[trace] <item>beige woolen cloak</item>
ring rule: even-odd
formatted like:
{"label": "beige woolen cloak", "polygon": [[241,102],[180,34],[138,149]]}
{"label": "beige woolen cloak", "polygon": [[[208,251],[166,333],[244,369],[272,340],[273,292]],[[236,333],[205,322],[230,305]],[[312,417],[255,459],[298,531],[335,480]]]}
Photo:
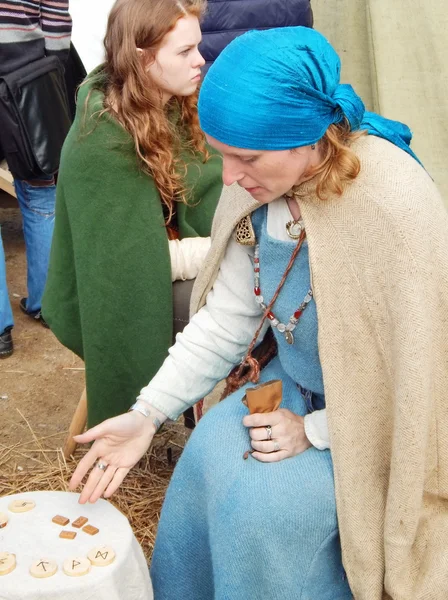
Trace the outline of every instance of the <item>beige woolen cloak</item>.
{"label": "beige woolen cloak", "polygon": [[[357,141],[353,147],[361,161],[361,173],[341,196],[322,201],[315,196],[313,181],[302,185],[303,199],[299,202],[308,237],[312,283],[317,306],[319,352],[322,365],[336,487],[336,497],[344,565],[356,600],[447,600],[448,591],[448,217],[439,194],[430,177],[415,160],[387,141],[369,135]],[[238,185],[225,189],[214,220],[211,249],[206,265],[197,280],[192,299],[193,313],[202,306],[217,274],[229,237],[239,220],[259,205]]]}

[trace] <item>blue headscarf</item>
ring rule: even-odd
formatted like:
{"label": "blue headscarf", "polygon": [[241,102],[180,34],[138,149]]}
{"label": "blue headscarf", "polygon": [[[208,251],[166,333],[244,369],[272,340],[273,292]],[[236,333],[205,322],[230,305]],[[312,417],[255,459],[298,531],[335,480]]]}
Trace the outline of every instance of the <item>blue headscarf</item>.
{"label": "blue headscarf", "polygon": [[374,113],[366,112],[362,101],[350,85],[340,83],[340,59],[328,41],[316,31],[305,27],[290,27],[259,31],[252,31],[237,38],[223,51],[209,70],[202,85],[199,100],[199,117],[203,131],[221,142],[234,147],[257,150],[284,150],[314,144],[323,137],[329,125],[348,119],[352,130],[365,129],[370,133],[388,140],[418,160],[409,146],[412,136],[410,129],[404,124],[386,119]]}

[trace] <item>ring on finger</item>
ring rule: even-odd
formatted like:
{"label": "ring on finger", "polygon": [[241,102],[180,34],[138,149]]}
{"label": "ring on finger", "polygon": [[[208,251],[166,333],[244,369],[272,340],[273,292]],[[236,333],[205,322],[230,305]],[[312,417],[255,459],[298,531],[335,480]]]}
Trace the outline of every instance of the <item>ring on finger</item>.
{"label": "ring on finger", "polygon": [[280,450],[280,445],[276,439],[274,442],[274,452],[276,452]]}
{"label": "ring on finger", "polygon": [[96,464],[96,467],[101,470],[104,471],[106,470],[108,465],[100,461],[99,460]]}
{"label": "ring on finger", "polygon": [[266,433],[268,437],[266,438],[269,440],[273,439],[272,438],[272,428],[269,424],[268,426],[265,426]]}
{"label": "ring on finger", "polygon": [[114,477],[116,470],[117,469],[110,466],[103,472],[100,477],[96,486],[91,495],[91,499],[94,501],[103,496],[105,491]]}

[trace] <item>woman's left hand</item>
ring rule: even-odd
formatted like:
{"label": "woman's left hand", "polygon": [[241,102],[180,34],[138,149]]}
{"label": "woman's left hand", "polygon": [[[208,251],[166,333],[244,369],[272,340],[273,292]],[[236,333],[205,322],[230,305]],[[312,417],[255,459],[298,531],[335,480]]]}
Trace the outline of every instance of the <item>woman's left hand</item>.
{"label": "woman's left hand", "polygon": [[275,462],[298,455],[312,446],[305,433],[304,424],[304,418],[286,409],[281,408],[273,412],[260,414],[262,413],[245,416],[243,420],[243,425],[250,428],[251,445],[254,450],[251,455],[256,459],[262,462]]}

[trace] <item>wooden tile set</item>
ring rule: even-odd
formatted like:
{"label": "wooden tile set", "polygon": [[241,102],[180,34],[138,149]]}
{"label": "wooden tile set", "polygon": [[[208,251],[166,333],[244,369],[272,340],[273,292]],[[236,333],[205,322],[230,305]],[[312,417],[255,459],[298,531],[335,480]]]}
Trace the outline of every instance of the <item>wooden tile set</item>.
{"label": "wooden tile set", "polygon": [[[81,516],[71,523],[72,527],[80,529],[91,536],[96,535],[100,530],[92,525],[85,525],[89,520],[85,517]],[[71,521],[65,517],[60,515],[56,515],[51,521],[61,526],[65,526]],[[78,533],[73,531],[64,530],[60,532],[59,537],[63,539],[74,539]]]}
{"label": "wooden tile set", "polygon": [[[115,552],[111,547],[103,546],[94,548],[88,552],[87,557],[80,557],[70,558],[64,561],[62,568],[65,574],[72,577],[77,577],[87,575],[91,570],[91,566],[102,567],[107,566],[113,563],[115,559]],[[58,571],[58,564],[53,560],[45,558],[41,558],[33,562],[29,570],[30,574],[36,578],[47,578],[52,576]],[[0,576],[4,576],[14,571],[17,565],[15,554],[4,552],[0,552]]]}
{"label": "wooden tile set", "polygon": [[[79,557],[67,559],[63,564],[63,570],[66,575],[75,577],[85,575],[90,572],[92,565],[100,567],[110,565],[115,559],[115,553],[113,549],[106,546],[93,548],[86,557]],[[57,562],[47,559],[39,559],[32,564],[30,568],[30,573],[33,577],[40,578],[45,578],[53,576],[58,570]],[[6,552],[0,552],[0,576],[6,575],[12,572],[16,567],[16,558],[14,554]],[[35,506],[35,501],[19,499],[11,502],[7,509],[14,513],[21,513],[31,511]],[[90,524],[86,525],[88,518],[81,516],[71,523],[72,527],[79,529],[92,536],[99,534],[99,529]],[[52,522],[63,527],[67,526],[71,520],[66,517],[57,515],[52,518]],[[60,532],[59,537],[63,539],[74,539],[78,533],[74,531],[64,530]],[[4,513],[0,513],[0,529],[6,527],[9,521],[8,515]]]}

